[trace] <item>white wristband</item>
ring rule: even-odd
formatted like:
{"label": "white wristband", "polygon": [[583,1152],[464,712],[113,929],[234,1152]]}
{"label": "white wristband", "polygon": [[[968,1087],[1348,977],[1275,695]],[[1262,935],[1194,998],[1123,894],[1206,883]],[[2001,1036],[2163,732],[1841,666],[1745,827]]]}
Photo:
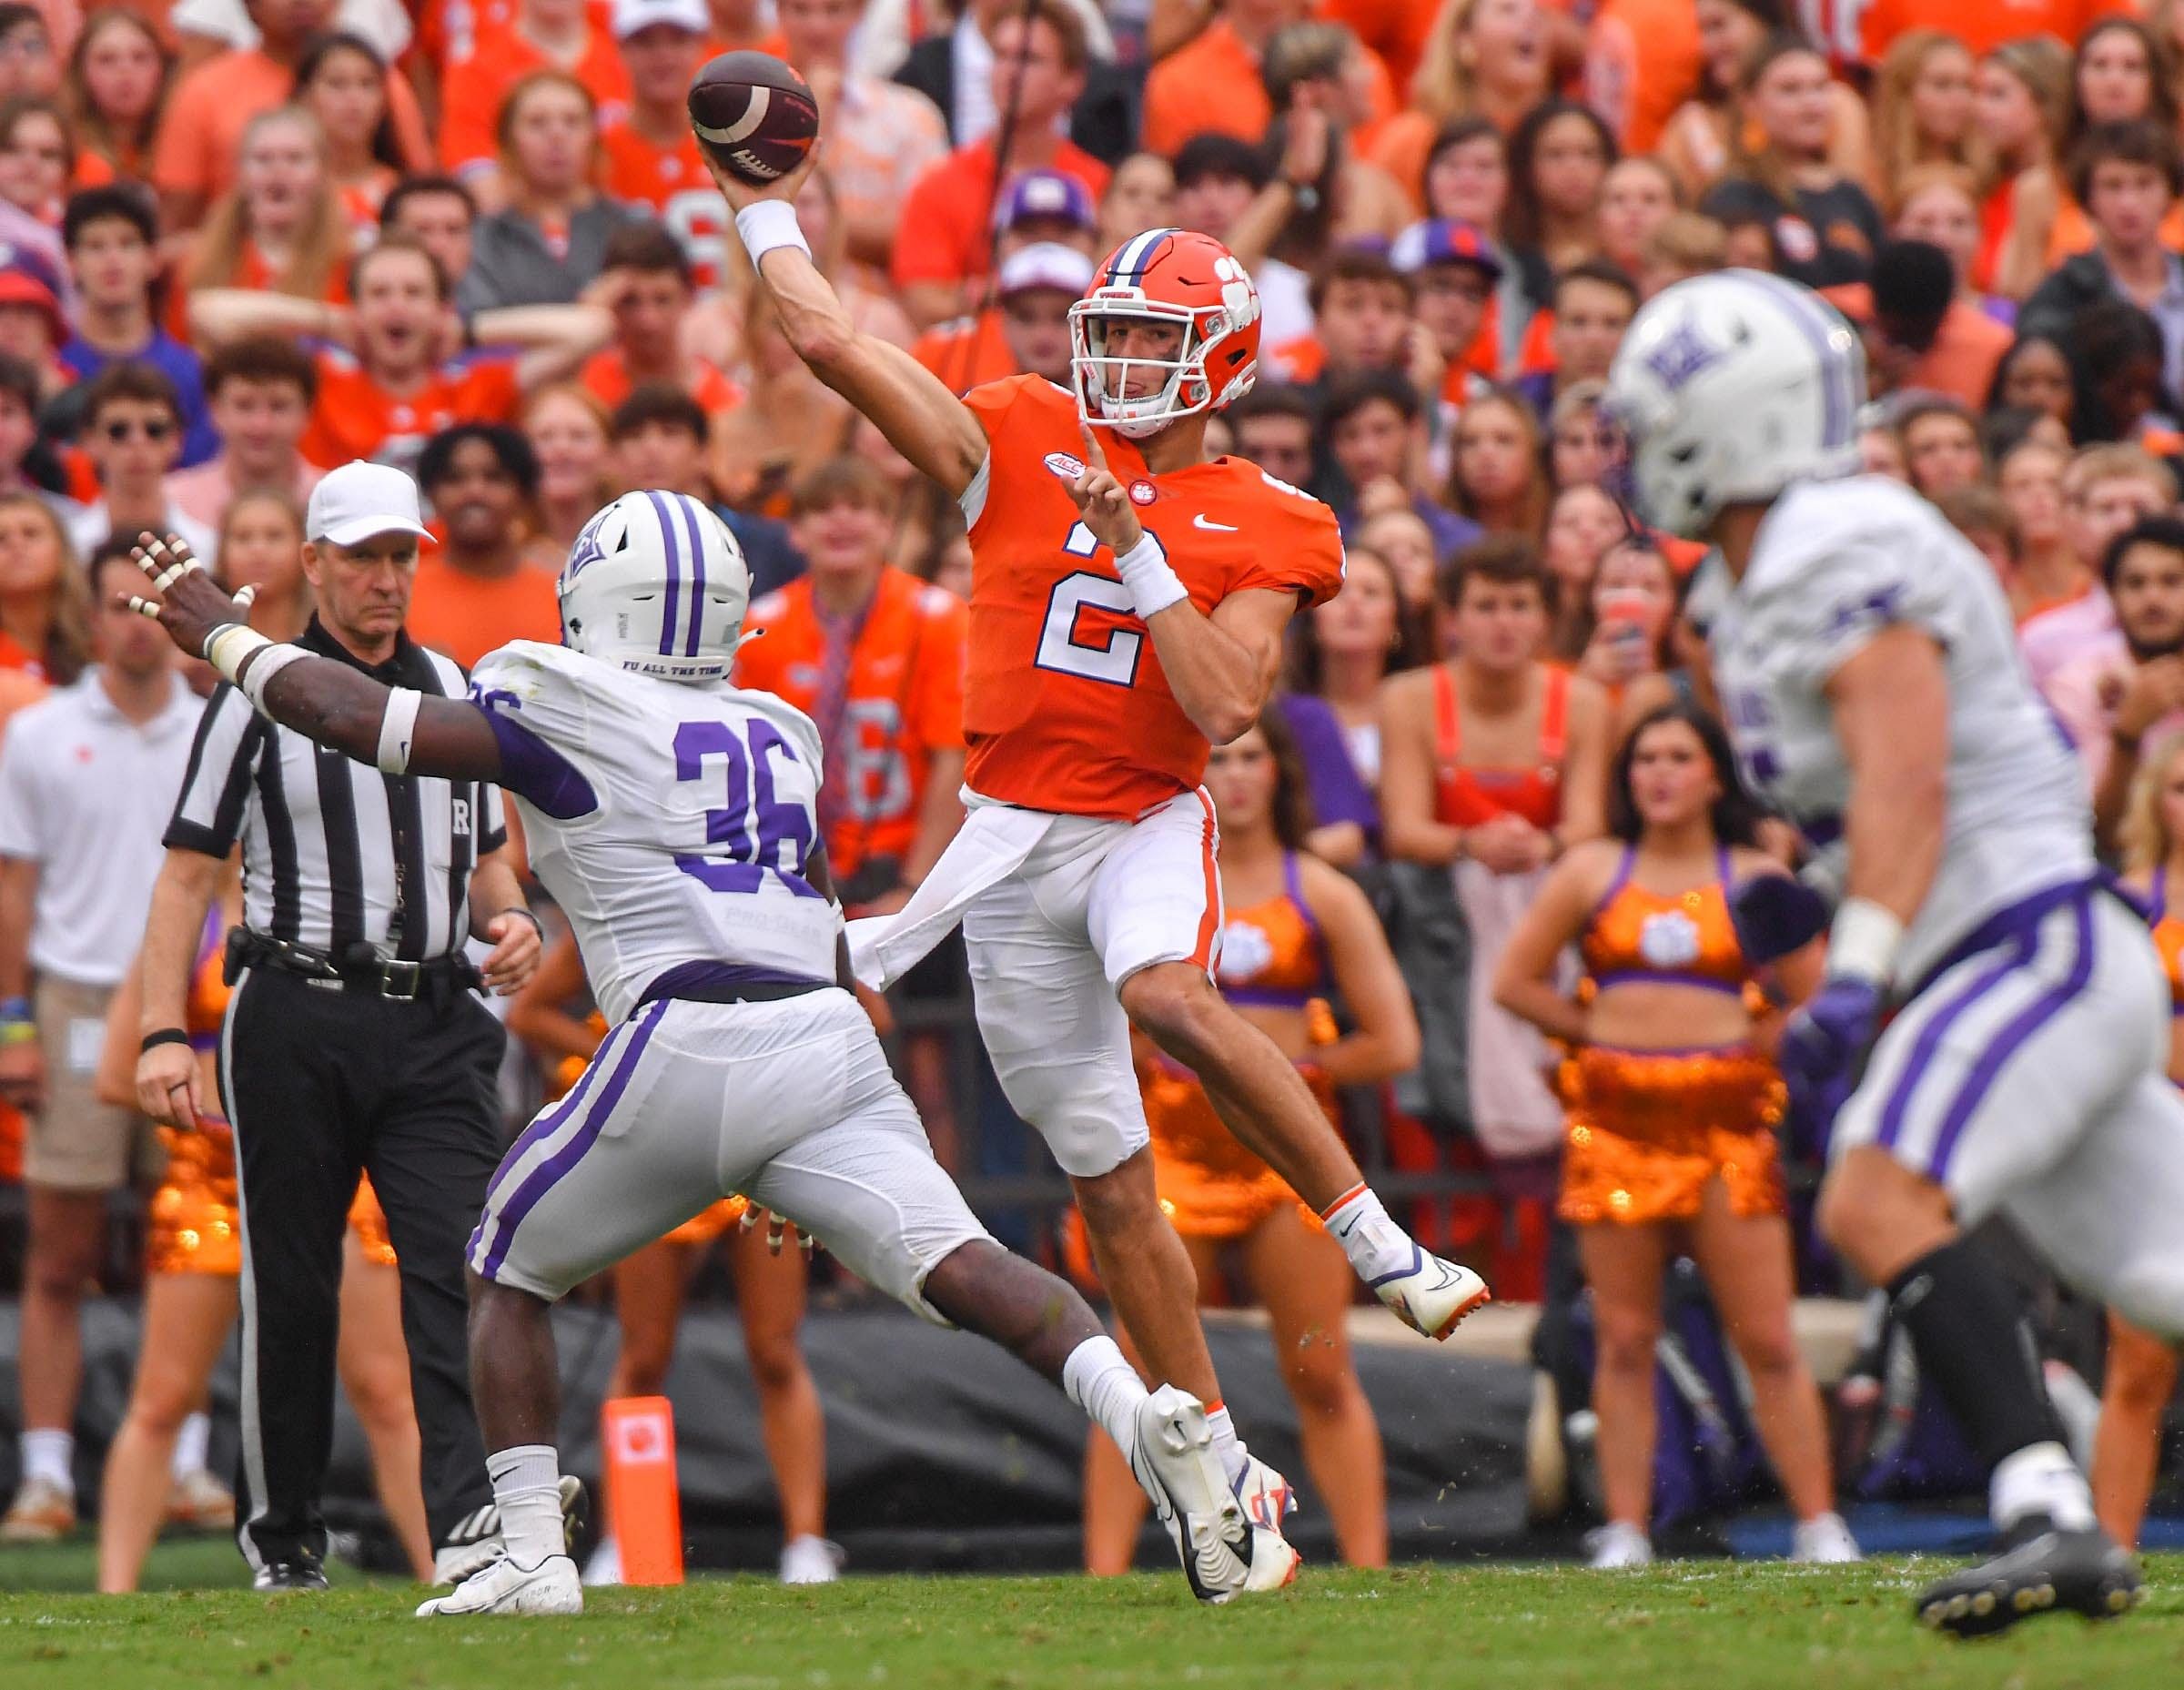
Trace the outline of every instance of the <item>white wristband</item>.
{"label": "white wristband", "polygon": [[1161,543],[1148,531],[1133,548],[1115,559],[1117,571],[1131,593],[1137,614],[1145,621],[1165,609],[1189,597],[1187,590],[1168,563]]}
{"label": "white wristband", "polygon": [[391,690],[384,713],[377,753],[377,765],[382,773],[399,776],[408,770],[416,721],[425,696],[417,689],[400,688]]}
{"label": "white wristband", "polygon": [[235,683],[244,660],[253,652],[273,643],[269,639],[248,627],[247,623],[225,622],[215,627],[205,641],[202,654],[226,680]]}
{"label": "white wristband", "polygon": [[810,257],[812,252],[797,220],[794,206],[781,200],[761,200],[745,207],[736,214],[736,228],[755,270],[767,252],[774,249],[792,247]]}
{"label": "white wristband", "polygon": [[247,664],[237,684],[256,709],[264,714],[266,690],[276,676],[290,664],[310,657],[312,653],[295,644],[278,643],[257,653]]}
{"label": "white wristband", "polygon": [[1889,982],[1905,931],[1903,923],[1886,908],[1868,899],[1853,897],[1840,905],[1831,926],[1825,966],[1829,975],[1849,975],[1884,987]]}

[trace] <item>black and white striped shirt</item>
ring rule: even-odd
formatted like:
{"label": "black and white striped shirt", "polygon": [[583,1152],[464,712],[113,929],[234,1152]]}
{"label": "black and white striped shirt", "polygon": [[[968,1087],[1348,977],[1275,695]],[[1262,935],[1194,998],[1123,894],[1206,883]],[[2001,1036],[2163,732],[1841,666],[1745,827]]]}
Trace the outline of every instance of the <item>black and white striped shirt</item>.
{"label": "black and white striped shirt", "polygon": [[[469,880],[480,856],[499,848],[506,837],[499,789],[487,784],[386,774],[259,715],[238,689],[222,683],[206,704],[165,845],[224,858],[243,840],[245,919],[252,931],[338,956],[360,941],[402,959],[429,960],[460,949],[469,935]],[[399,636],[394,655],[379,666],[364,665],[314,620],[297,643],[316,654],[347,663],[389,685],[459,698],[468,691],[463,671],[453,661]]]}

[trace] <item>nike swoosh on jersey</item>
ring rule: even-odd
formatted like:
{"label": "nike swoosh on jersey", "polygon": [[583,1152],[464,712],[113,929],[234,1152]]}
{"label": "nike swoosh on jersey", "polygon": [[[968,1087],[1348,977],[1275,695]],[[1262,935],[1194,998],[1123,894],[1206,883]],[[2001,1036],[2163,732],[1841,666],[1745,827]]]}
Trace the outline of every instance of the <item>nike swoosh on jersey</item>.
{"label": "nike swoosh on jersey", "polygon": [[1203,530],[1232,532],[1239,531],[1238,525],[1226,524],[1209,520],[1206,515],[1200,513],[1194,516],[1194,526]]}

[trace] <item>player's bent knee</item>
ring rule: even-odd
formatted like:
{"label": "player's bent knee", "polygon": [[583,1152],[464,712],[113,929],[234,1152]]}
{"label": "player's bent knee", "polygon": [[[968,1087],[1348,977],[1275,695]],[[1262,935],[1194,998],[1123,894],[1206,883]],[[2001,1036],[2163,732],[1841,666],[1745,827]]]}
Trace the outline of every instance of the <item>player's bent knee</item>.
{"label": "player's bent knee", "polygon": [[1130,976],[1121,986],[1117,997],[1133,1023],[1173,1057],[1195,1066],[1215,1047],[1216,1034],[1227,1009],[1203,971],[1192,963],[1178,961],[1151,965]]}
{"label": "player's bent knee", "polygon": [[2162,1258],[2132,1264],[2115,1275],[2108,1287],[2108,1300],[2112,1309],[2134,1326],[2169,1344],[2184,1343],[2184,1264],[2170,1251]]}

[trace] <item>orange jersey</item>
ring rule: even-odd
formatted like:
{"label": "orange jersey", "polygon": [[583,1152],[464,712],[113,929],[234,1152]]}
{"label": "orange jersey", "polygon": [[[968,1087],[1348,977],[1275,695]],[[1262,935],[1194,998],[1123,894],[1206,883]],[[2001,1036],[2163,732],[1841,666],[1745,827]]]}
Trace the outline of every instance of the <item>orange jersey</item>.
{"label": "orange jersey", "polygon": [[1653,892],[1632,883],[1636,848],[1626,845],[1613,879],[1580,941],[1586,973],[1597,987],[1642,983],[1670,984],[1740,995],[1752,977],[1728,911],[1726,897],[1731,868],[1726,850],[1720,852],[1717,882],[1673,896]]}
{"label": "orange jersey", "polygon": [[383,390],[351,354],[329,347],[317,353],[318,392],[299,449],[306,460],[327,471],[355,459],[369,459],[410,469],[430,436],[460,421],[505,422],[513,415],[519,396],[514,362],[504,359],[446,366],[432,372],[418,391],[398,398]]}
{"label": "orange jersey", "polygon": [[[969,531],[974,562],[965,712],[968,784],[984,796],[1040,811],[1131,821],[1200,784],[1210,745],[1177,700],[1109,553],[1079,521],[1067,484],[1080,474],[1083,445],[1076,400],[1061,388],[1031,375],[976,388],[965,400],[987,436],[989,450]],[[1254,589],[1295,593],[1306,607],[1331,598],[1341,585],[1344,557],[1334,515],[1324,504],[1232,456],[1153,475],[1129,440],[1103,430],[1102,450],[1198,610],[1208,614],[1231,594]]]}
{"label": "orange jersey", "polygon": [[[866,858],[904,857],[914,841],[935,755],[963,748],[963,670],[969,613],[954,595],[894,568],[885,569],[856,634],[843,705],[837,721],[819,723],[827,766],[820,805],[830,864],[837,878],[847,878]],[[735,683],[774,693],[810,714],[815,712],[828,641],[806,576],[753,604],[747,625],[765,635],[744,647],[736,661]]]}
{"label": "orange jersey", "polygon": [[684,125],[673,146],[662,146],[639,134],[625,118],[605,125],[600,136],[604,192],[617,200],[651,207],[661,223],[679,239],[691,261],[699,288],[711,288],[720,281],[730,223],[725,207],[704,166],[693,133]]}
{"label": "orange jersey", "polygon": [[[629,397],[634,387],[622,352],[611,346],[593,355],[581,369],[579,379],[611,411]],[[686,390],[709,417],[735,408],[744,400],[743,390],[713,365],[691,357],[685,378]]]}

